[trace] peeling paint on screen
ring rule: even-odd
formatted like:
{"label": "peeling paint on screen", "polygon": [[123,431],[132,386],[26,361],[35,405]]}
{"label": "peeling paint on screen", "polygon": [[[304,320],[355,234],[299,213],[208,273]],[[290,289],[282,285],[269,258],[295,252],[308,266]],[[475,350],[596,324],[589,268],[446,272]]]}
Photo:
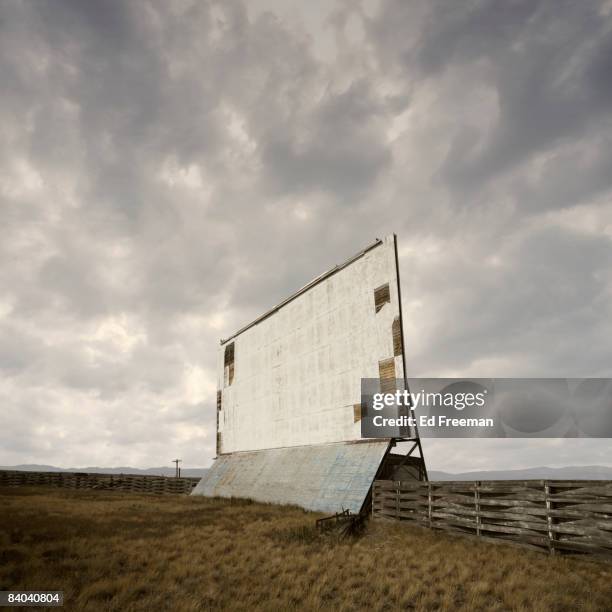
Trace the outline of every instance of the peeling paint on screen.
{"label": "peeling paint on screen", "polygon": [[403,354],[402,338],[401,329],[401,325],[399,317],[395,317],[392,327],[392,332],[394,352],[394,356],[402,356]]}
{"label": "peeling paint on screen", "polygon": [[354,422],[359,422],[362,418],[361,404],[355,404],[353,408],[354,408]]}
{"label": "peeling paint on screen", "polygon": [[233,342],[226,345],[224,349],[224,386],[228,386],[232,385],[234,377],[234,353],[235,345]]}
{"label": "peeling paint on screen", "polygon": [[379,368],[380,390],[383,393],[388,393],[396,391],[396,381],[395,362],[394,358],[389,358],[384,360],[379,361]]}
{"label": "peeling paint on screen", "polygon": [[375,306],[375,312],[378,313],[382,309],[385,304],[390,303],[390,299],[389,284],[387,283],[374,290]]}

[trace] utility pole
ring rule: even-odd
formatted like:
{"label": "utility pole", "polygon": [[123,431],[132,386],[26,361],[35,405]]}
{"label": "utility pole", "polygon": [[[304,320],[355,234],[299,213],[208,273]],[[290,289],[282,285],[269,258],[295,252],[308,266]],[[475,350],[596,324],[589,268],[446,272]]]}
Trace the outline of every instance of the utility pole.
{"label": "utility pole", "polygon": [[178,478],[180,477],[180,468],[179,463],[183,461],[180,459],[175,459],[171,462],[174,462],[176,465],[175,477]]}

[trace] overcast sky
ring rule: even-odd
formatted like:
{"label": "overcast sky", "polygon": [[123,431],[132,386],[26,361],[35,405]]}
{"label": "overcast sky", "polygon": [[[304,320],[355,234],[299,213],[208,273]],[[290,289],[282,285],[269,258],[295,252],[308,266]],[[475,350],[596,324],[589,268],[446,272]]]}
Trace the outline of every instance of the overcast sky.
{"label": "overcast sky", "polygon": [[[177,2],[1,0],[0,11],[0,464],[45,463],[61,466],[160,466],[179,456],[187,467],[210,465],[215,446],[215,362],[219,340],[315,276],[386,233],[398,233],[409,376],[612,376],[612,2],[586,1],[319,1]],[[424,441],[429,468],[456,471],[575,464],[612,464],[612,440]]]}

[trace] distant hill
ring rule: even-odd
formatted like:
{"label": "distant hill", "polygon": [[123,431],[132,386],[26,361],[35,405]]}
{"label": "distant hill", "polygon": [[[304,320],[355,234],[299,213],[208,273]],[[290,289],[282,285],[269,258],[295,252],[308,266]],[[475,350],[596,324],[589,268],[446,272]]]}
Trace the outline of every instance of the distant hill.
{"label": "distant hill", "polygon": [[[544,467],[510,470],[493,470],[452,473],[434,470],[429,470],[429,478],[433,481],[468,480],[522,480],[526,479],[593,480],[612,480],[612,467],[604,466],[571,466],[556,468]],[[95,467],[61,468],[49,465],[28,464],[11,466],[0,466],[0,470],[8,470],[50,472],[77,472],[94,473],[175,476],[175,467],[156,467],[143,469],[130,467]],[[203,477],[208,470],[207,468],[181,468],[181,475],[185,477]]]}
{"label": "distant hill", "polygon": [[540,467],[512,470],[493,470],[456,473],[449,473],[441,471],[429,470],[429,480],[436,481],[463,480],[523,480],[527,479],[570,480],[612,480],[612,467],[602,466],[570,466],[557,468]]}
{"label": "distant hill", "polygon": [[[49,465],[29,464],[22,464],[13,466],[0,466],[0,470],[34,471],[39,472],[71,472],[94,473],[117,474],[151,475],[164,476],[175,476],[175,467],[156,467],[143,469],[130,467],[90,467],[68,468],[61,468]],[[181,468],[181,476],[186,477],[201,477],[207,472],[207,468]]]}

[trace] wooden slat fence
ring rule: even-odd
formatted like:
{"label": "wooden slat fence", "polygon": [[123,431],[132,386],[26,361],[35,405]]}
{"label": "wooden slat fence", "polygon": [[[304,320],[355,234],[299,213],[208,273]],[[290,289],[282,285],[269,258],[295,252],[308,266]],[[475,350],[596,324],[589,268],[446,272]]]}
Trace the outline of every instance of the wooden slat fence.
{"label": "wooden slat fence", "polygon": [[432,529],[471,534],[484,538],[500,539],[553,553],[588,553],[612,559],[612,481],[539,481],[417,482],[405,482],[376,480],[373,487],[372,506],[373,517],[410,521]]}
{"label": "wooden slat fence", "polygon": [[199,481],[199,478],[180,478],[144,475],[84,473],[72,472],[40,472],[18,471],[0,471],[0,487],[31,486],[51,486],[78,489],[116,490],[138,493],[188,495]]}

